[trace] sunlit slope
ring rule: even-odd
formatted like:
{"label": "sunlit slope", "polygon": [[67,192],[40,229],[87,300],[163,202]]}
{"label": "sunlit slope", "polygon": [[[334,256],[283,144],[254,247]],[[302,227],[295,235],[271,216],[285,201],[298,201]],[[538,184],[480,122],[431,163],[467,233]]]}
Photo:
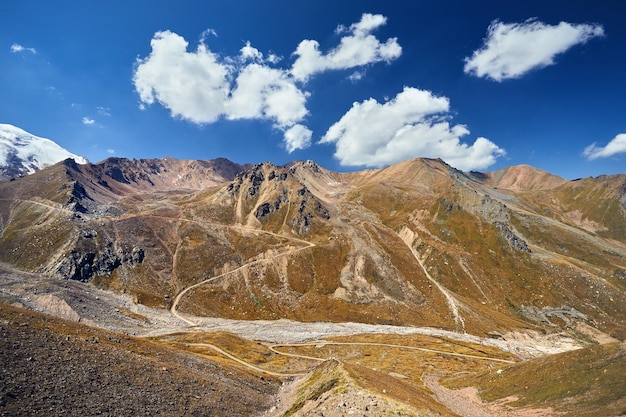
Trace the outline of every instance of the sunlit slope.
{"label": "sunlit slope", "polygon": [[[617,337],[626,336],[626,269],[624,176],[567,181],[524,165],[493,174],[464,174],[439,160],[415,159],[382,169],[347,173],[330,172],[310,161],[277,166],[267,162],[236,173],[236,167],[222,160],[209,166],[176,162],[111,160],[100,167],[64,163],[17,181],[2,183],[0,259],[22,269],[95,283],[111,290],[133,294],[137,302],[163,308],[174,307],[183,314],[244,319],[292,319],[306,321],[352,321],[374,323],[425,325],[482,334],[528,328],[555,331],[584,323]],[[189,176],[189,189],[176,188],[182,174]],[[223,172],[221,183],[215,179],[215,172]]]}
{"label": "sunlit slope", "polygon": [[483,400],[490,401],[512,398],[508,405],[512,407],[534,407],[538,408],[551,407],[565,416],[618,416],[626,413],[626,380],[622,377],[626,372],[626,350],[623,344],[614,343],[603,345],[598,345],[519,363],[469,377],[456,377],[443,383],[451,387],[475,386]]}

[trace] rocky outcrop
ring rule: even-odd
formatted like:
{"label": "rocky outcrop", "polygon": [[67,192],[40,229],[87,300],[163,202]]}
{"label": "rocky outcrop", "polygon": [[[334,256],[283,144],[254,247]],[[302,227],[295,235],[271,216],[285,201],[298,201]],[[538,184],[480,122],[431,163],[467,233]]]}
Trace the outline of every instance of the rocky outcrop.
{"label": "rocky outcrop", "polygon": [[68,199],[64,206],[67,209],[79,213],[85,213],[89,212],[89,206],[93,204],[93,199],[90,197],[82,184],[74,180],[72,183],[62,185],[60,189],[68,189]]}
{"label": "rocky outcrop", "polygon": [[565,306],[558,308],[547,306],[540,309],[540,308],[533,306],[522,306],[521,309],[524,315],[532,320],[552,325],[555,325],[549,318],[559,318],[566,326],[570,326],[574,320],[580,320],[587,321],[588,317],[574,308],[573,307]]}
{"label": "rocky outcrop", "polygon": [[301,235],[309,233],[315,217],[325,220],[330,220],[330,212],[305,185],[294,176],[295,167],[277,167],[270,163],[262,163],[254,166],[248,170],[239,174],[226,188],[227,193],[232,197],[240,194],[247,201],[258,201],[252,213],[256,219],[263,223],[269,222],[272,218],[272,214],[278,211],[286,205],[290,205],[288,212],[289,218],[286,222],[295,232]]}
{"label": "rocky outcrop", "polygon": [[479,194],[472,197],[474,198],[467,198],[468,202],[463,204],[466,210],[476,215],[485,221],[491,223],[498,222],[502,223],[510,221],[510,211],[505,204],[485,193],[481,198]]}
{"label": "rocky outcrop", "polygon": [[500,235],[506,240],[513,249],[524,252],[531,253],[531,251],[526,242],[515,234],[505,223],[497,221],[493,223],[496,228],[500,231]]}
{"label": "rocky outcrop", "polygon": [[246,185],[246,198],[252,198],[258,195],[261,187],[264,182],[285,181],[288,176],[287,172],[276,167],[270,163],[262,163],[253,166],[249,169],[238,174],[234,179],[227,187],[227,190],[232,196],[238,193],[242,186]]}
{"label": "rocky outcrop", "polygon": [[319,217],[325,220],[329,220],[330,216],[329,212],[319,201],[312,199],[302,199],[297,212],[297,216],[288,222],[289,225],[301,235],[306,234],[310,231],[311,225],[314,217]]}
{"label": "rocky outcrop", "polygon": [[[145,257],[144,250],[140,247],[127,244],[121,244],[116,248],[111,240],[107,240],[103,248],[90,247],[76,248],[72,249],[68,256],[63,260],[56,272],[64,278],[86,282],[95,276],[109,275],[119,267],[123,265],[134,266],[142,263]],[[86,232],[90,237],[95,235],[90,232]]]}
{"label": "rocky outcrop", "polygon": [[289,202],[286,190],[272,202],[266,202],[259,205],[255,211],[255,216],[259,221],[264,222],[269,220],[269,215],[273,212],[278,211],[284,204]]}

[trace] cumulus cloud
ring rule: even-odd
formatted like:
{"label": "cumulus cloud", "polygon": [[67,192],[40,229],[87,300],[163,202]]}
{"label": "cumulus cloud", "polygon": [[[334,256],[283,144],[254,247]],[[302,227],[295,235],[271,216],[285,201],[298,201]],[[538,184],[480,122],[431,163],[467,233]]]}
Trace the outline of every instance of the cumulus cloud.
{"label": "cumulus cloud", "polygon": [[235,82],[235,87],[225,105],[225,114],[227,118],[232,120],[241,119],[252,119],[256,118],[273,120],[278,128],[283,129],[291,127],[302,120],[307,114],[306,103],[307,93],[299,89],[285,71],[254,63],[242,68]]}
{"label": "cumulus cloud", "polygon": [[82,123],[85,125],[90,126],[95,124],[95,120],[87,117],[83,117],[82,119]]}
{"label": "cumulus cloud", "polygon": [[414,157],[424,157],[441,158],[449,164],[461,170],[483,169],[493,164],[499,156],[505,155],[505,151],[487,139],[480,137],[471,145],[461,142],[460,138],[470,133],[465,125],[452,125],[448,122],[450,105],[448,98],[434,96],[431,92],[406,86],[396,97],[382,104],[373,98],[360,102],[355,102],[350,110],[337,122],[329,128],[319,143],[334,143],[336,147],[335,156],[343,166],[361,166],[378,167],[395,163]]}
{"label": "cumulus cloud", "polygon": [[583,153],[587,158],[589,160],[594,160],[600,158],[605,158],[614,156],[618,154],[626,153],[626,133],[616,135],[605,147],[597,146],[595,142],[584,149]]}
{"label": "cumulus cloud", "polygon": [[585,43],[595,37],[604,36],[604,30],[601,25],[593,24],[572,24],[565,22],[561,22],[557,25],[548,25],[532,18],[522,23],[506,23],[496,20],[491,23],[487,31],[487,36],[482,47],[474,52],[472,56],[465,59],[464,73],[500,81],[511,78],[518,78],[533,69],[545,67],[554,64],[554,58],[576,45]]}
{"label": "cumulus cloud", "polygon": [[19,44],[15,43],[13,43],[10,48],[10,51],[13,53],[28,52],[33,54],[37,53],[36,49],[31,47],[25,47]]}
{"label": "cumulus cloud", "polygon": [[228,57],[222,58],[210,51],[202,41],[195,51],[188,51],[188,42],[174,32],[157,32],[151,42],[152,52],[147,58],[137,60],[134,76],[134,83],[143,105],[157,102],[170,110],[172,115],[199,124],[213,123],[222,117],[229,120],[252,119],[269,120],[284,133],[285,148],[290,152],[310,145],[310,141],[295,136],[297,130],[290,130],[303,120],[308,113],[306,101],[309,94],[297,86],[295,81],[286,70],[271,67],[265,63],[278,60],[273,54],[266,59],[262,53],[248,42],[241,49],[237,58]]}
{"label": "cumulus cloud", "polygon": [[224,112],[224,105],[228,97],[230,68],[224,63],[201,42],[193,53],[187,51],[188,43],[183,37],[169,31],[155,33],[151,42],[152,52],[148,57],[137,61],[133,81],[142,103],[152,104],[156,101],[170,110],[172,115],[199,124],[215,122]]}
{"label": "cumulus cloud", "polygon": [[218,36],[212,31],[204,32],[197,48],[189,52],[189,43],[181,36],[170,31],[156,32],[151,41],[152,52],[146,57],[137,59],[132,80],[140,99],[140,109],[157,102],[169,110],[172,116],[198,124],[212,123],[220,119],[234,120],[255,119],[271,121],[274,127],[282,131],[285,149],[290,152],[310,146],[312,133],[303,123],[309,112],[306,105],[309,94],[301,84],[313,74],[332,69],[345,69],[393,59],[400,55],[401,49],[394,37],[382,43],[369,32],[386,23],[386,18],[380,15],[365,14],[360,21],[347,28],[340,25],[338,32],[349,34],[342,38],[339,46],[326,55],[311,55],[301,51],[302,42],[294,54],[298,57],[290,69],[275,67],[281,58],[273,54],[265,55],[247,41],[235,57],[222,57],[212,52],[205,42],[208,35]]}
{"label": "cumulus cloud", "polygon": [[311,143],[312,131],[305,126],[300,124],[296,124],[290,128],[285,131],[285,145],[288,152],[290,153],[298,149],[304,149],[309,147]]}
{"label": "cumulus cloud", "polygon": [[249,41],[247,41],[245,46],[240,49],[240,55],[243,61],[252,60],[252,61],[261,62],[263,61],[263,54],[257,49],[253,47]]}
{"label": "cumulus cloud", "polygon": [[322,54],[319,49],[320,45],[316,40],[302,40],[294,53],[297,58],[292,67],[291,72],[296,79],[303,81],[308,80],[312,75],[329,70],[348,69],[383,61],[389,62],[399,57],[403,51],[396,38],[390,38],[382,44],[371,32],[378,28],[386,23],[386,17],[379,15],[366,14],[362,15],[361,20],[347,28],[343,25],[337,28],[337,33],[348,33],[349,35],[342,37],[339,45],[326,54]]}

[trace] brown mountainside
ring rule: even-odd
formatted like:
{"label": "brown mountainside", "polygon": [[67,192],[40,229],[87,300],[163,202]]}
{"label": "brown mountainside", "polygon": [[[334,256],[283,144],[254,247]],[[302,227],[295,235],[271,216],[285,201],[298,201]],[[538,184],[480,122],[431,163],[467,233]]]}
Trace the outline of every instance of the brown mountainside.
{"label": "brown mountainside", "polygon": [[543,190],[551,189],[561,185],[567,182],[565,179],[533,167],[528,165],[522,164],[505,168],[491,173],[481,174],[476,172],[476,177],[492,187],[497,188],[505,189],[518,192],[522,191]]}
{"label": "brown mountainside", "polygon": [[348,173],[331,172],[310,161],[278,166],[268,163],[244,167],[227,161],[129,160],[114,158],[95,165],[79,165],[66,161],[27,177],[0,184],[0,260],[22,270],[89,282],[113,291],[133,294],[136,302],[165,309],[172,307],[185,314],[240,319],[270,319],[287,318],[302,321],[349,321],[388,324],[423,325],[478,334],[526,328],[557,331],[583,323],[622,339],[626,332],[626,175],[568,181],[528,166],[513,167],[493,173],[462,173],[439,160],[415,159],[382,169]]}

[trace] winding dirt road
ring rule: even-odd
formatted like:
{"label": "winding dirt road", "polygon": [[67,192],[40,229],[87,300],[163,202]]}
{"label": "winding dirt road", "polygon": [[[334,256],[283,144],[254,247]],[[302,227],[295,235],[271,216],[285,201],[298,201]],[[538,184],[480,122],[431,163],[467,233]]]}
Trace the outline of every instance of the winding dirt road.
{"label": "winding dirt road", "polygon": [[444,355],[460,357],[510,364],[516,363],[514,361],[497,358],[459,353],[406,345],[402,345],[370,342],[343,342],[319,341],[317,342],[295,344],[278,344],[267,346],[271,351],[277,354],[299,358],[315,360],[323,362],[331,358],[317,358],[308,356],[285,353],[275,349],[279,347],[301,347],[314,346],[318,347],[329,346],[358,346],[385,347],[399,349],[420,351]]}
{"label": "winding dirt road", "polygon": [[[175,298],[170,309],[171,313],[178,318],[191,326],[197,326],[197,323],[185,317],[178,313],[178,307],[183,297],[190,291],[201,286],[228,275],[236,273],[241,270],[248,267],[275,259],[279,257],[283,256],[314,247],[316,246],[314,243],[293,237],[253,228],[239,225],[232,226],[228,225],[216,225],[218,226],[236,229],[244,231],[267,234],[280,238],[287,239],[306,245],[302,247],[290,249],[270,257],[256,260],[246,263],[233,270],[221,274],[207,279],[184,289],[179,292]],[[199,223],[191,220],[187,220],[192,222]]]}
{"label": "winding dirt road", "polygon": [[[309,347],[314,346],[320,348],[327,346],[348,346],[371,347],[384,347],[394,349],[410,350],[472,359],[509,364],[516,363],[514,361],[497,358],[452,352],[406,345],[389,344],[369,342],[336,342],[323,340],[309,343],[279,344],[265,345],[269,350],[278,355],[299,359],[309,360],[317,362],[324,362],[331,359],[330,357],[317,357],[292,353],[282,352],[277,348],[298,347]],[[249,363],[229,353],[216,345],[205,343],[189,343],[188,346],[202,347],[211,349],[229,359],[254,371],[277,377],[284,378],[298,377],[306,375],[311,369],[306,369],[298,372],[288,373],[276,372],[264,369]]]}
{"label": "winding dirt road", "polygon": [[[300,347],[309,347],[314,346],[320,348],[327,346],[348,346],[371,347],[384,347],[394,349],[411,350],[472,359],[509,364],[516,363],[514,361],[497,358],[459,353],[419,347],[415,346],[391,344],[368,342],[336,342],[323,340],[309,343],[277,344],[265,345],[269,350],[275,354],[292,358],[308,360],[319,362],[324,362],[331,359],[330,357],[317,357],[292,353],[282,352],[277,348]],[[249,363],[229,353],[216,345],[205,343],[188,343],[188,346],[202,347],[211,349],[229,359],[254,371],[264,373],[273,376],[284,378],[297,377],[306,375],[311,369],[306,369],[299,372],[289,373],[285,373],[270,371]]]}
{"label": "winding dirt road", "polygon": [[278,377],[296,377],[306,375],[307,371],[299,373],[283,373],[275,372],[263,369],[242,360],[218,347],[212,344],[200,343],[190,343],[189,346],[197,346],[202,347],[209,348],[234,361],[246,367],[255,371]]}

